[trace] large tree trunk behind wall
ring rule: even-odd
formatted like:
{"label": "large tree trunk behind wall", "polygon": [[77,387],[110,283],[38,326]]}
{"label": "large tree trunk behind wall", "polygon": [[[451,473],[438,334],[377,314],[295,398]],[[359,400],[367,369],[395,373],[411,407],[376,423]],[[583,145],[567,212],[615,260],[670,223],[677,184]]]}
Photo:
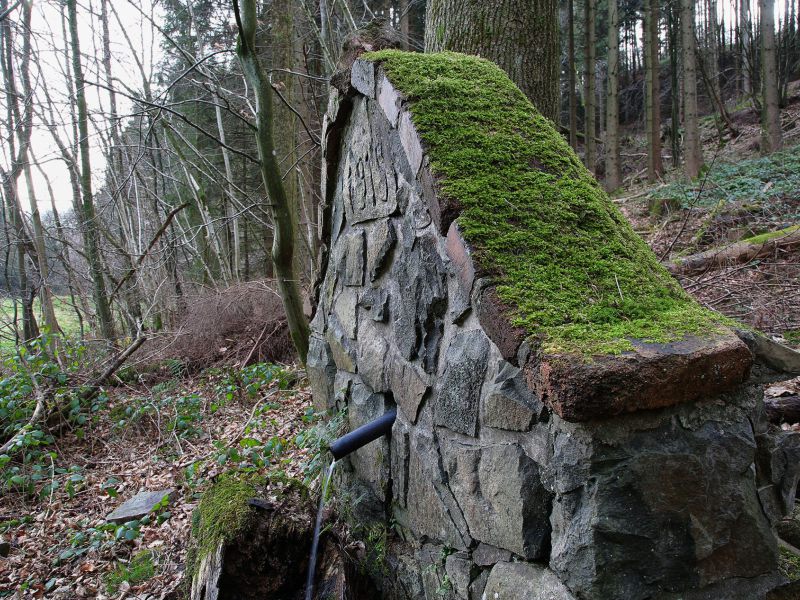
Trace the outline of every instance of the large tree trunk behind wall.
{"label": "large tree trunk behind wall", "polygon": [[691,178],[697,177],[703,164],[703,157],[698,122],[697,92],[696,47],[694,0],[681,0],[681,21],[683,72],[684,126],[685,138],[685,162],[684,166],[685,174]]}
{"label": "large tree trunk behind wall", "polygon": [[609,20],[608,33],[608,90],[606,120],[607,124],[606,145],[606,188],[610,193],[621,186],[620,156],[618,96],[619,82],[619,14],[617,0],[608,0],[608,16]]}
{"label": "large tree trunk behind wall", "polygon": [[560,48],[558,38],[557,2],[552,0],[428,0],[425,31],[425,52],[448,50],[483,56],[502,67],[542,114],[554,122],[558,122]]}
{"label": "large tree trunk behind wall", "polygon": [[596,30],[597,0],[585,0],[584,74],[585,136],[585,164],[593,176],[596,172],[596,164],[597,154],[595,138],[596,134]]}
{"label": "large tree trunk behind wall", "polygon": [[762,120],[762,152],[767,153],[777,151],[782,147],[782,137],[780,117],[777,67],[774,22],[774,0],[760,0],[760,4],[762,39],[761,53],[762,57],[762,91],[763,97]]}

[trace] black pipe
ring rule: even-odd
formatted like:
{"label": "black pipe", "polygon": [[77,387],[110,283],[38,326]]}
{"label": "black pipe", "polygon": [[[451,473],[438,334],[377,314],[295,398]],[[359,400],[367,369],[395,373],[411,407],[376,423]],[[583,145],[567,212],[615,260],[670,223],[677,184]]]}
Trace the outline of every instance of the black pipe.
{"label": "black pipe", "polygon": [[346,434],[332,443],[328,448],[335,460],[339,460],[352,452],[377,439],[389,433],[395,420],[397,410],[393,408],[378,418]]}

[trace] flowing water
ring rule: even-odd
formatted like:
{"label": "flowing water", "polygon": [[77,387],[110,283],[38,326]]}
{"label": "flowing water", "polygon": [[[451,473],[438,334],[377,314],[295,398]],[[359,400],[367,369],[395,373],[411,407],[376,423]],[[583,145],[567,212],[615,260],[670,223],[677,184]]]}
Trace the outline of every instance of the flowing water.
{"label": "flowing water", "polygon": [[318,512],[316,518],[313,539],[310,556],[306,587],[305,600],[312,600],[318,548],[324,507],[328,488],[336,463],[335,459],[326,470],[322,472],[322,483],[321,487],[322,489]]}

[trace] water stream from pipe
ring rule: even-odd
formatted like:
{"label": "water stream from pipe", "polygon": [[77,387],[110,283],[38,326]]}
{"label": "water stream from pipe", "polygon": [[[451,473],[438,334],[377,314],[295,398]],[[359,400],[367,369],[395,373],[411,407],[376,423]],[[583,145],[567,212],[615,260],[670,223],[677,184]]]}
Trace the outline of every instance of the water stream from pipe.
{"label": "water stream from pipe", "polygon": [[321,485],[322,491],[318,511],[316,518],[313,539],[310,556],[306,587],[305,600],[312,600],[317,557],[319,541],[323,516],[323,511],[326,499],[328,487],[336,464],[335,459],[326,470],[321,473],[322,480]]}

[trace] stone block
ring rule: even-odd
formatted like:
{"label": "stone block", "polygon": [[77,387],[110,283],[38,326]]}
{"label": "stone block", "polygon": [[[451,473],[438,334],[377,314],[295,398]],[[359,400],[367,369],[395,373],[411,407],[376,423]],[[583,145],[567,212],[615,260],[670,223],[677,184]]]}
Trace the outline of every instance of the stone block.
{"label": "stone block", "polygon": [[306,370],[311,388],[315,407],[319,410],[326,410],[331,408],[333,400],[333,389],[336,367],[329,344],[317,333],[311,335],[309,342],[309,348],[306,365]]}
{"label": "stone block", "polygon": [[347,219],[352,224],[389,216],[397,209],[397,199],[396,178],[383,140],[371,134],[373,128],[365,102],[356,101],[354,106],[352,124],[345,137],[344,146],[347,150],[342,162],[341,173],[342,188],[341,197]]}
{"label": "stone block", "polygon": [[467,599],[469,594],[469,587],[473,565],[467,553],[462,552],[450,554],[445,558],[445,570],[452,589],[458,598]]}
{"label": "stone block", "polygon": [[375,94],[375,62],[357,59],[353,63],[351,70],[351,85],[361,94],[369,98],[374,98]]}
{"label": "stone block", "polygon": [[379,289],[371,288],[362,293],[358,303],[360,307],[370,312],[370,316],[373,321],[383,323],[388,319],[389,313],[389,297],[386,289],[382,288]]}
{"label": "stone block", "polygon": [[388,368],[389,384],[398,405],[405,415],[412,423],[416,422],[420,405],[429,387],[426,374],[414,365],[395,356],[390,358]]}
{"label": "stone block", "polygon": [[706,337],[689,337],[670,343],[647,343],[634,340],[634,351],[612,356],[595,357],[589,362],[565,355],[541,356],[532,357],[524,368],[527,383],[553,411],[566,420],[580,422],[646,409],[654,409],[697,400],[732,390],[747,378],[752,362],[752,356],[746,345],[733,334],[729,333]]}
{"label": "stone block", "polygon": [[472,552],[472,558],[475,564],[479,566],[492,566],[499,562],[506,562],[511,560],[512,556],[512,552],[483,543],[479,543],[478,547]]}
{"label": "stone block", "polygon": [[369,274],[370,281],[374,282],[378,279],[387,265],[388,259],[393,248],[397,240],[393,222],[388,219],[383,219],[375,223],[369,230],[367,249],[367,271]]}
{"label": "stone block", "polygon": [[402,99],[400,95],[387,79],[385,75],[381,75],[379,81],[377,92],[377,101],[391,126],[393,128],[397,127]]}
{"label": "stone block", "polygon": [[351,342],[345,334],[338,322],[333,317],[329,322],[325,338],[330,348],[331,354],[337,369],[352,373],[356,373],[356,354]]}
{"label": "stone block", "polygon": [[425,371],[432,374],[438,365],[439,345],[444,327],[444,318],[447,308],[447,290],[443,263],[438,253],[436,237],[430,232],[418,238],[413,236],[413,228],[410,236],[400,227],[401,242],[410,242],[410,248],[400,247],[404,249],[393,261],[391,275],[397,286],[390,300],[394,341],[402,356],[407,359],[419,358]]}
{"label": "stone block", "polygon": [[334,304],[334,312],[343,333],[351,340],[355,339],[358,326],[357,299],[358,299],[357,292],[350,288],[344,288],[335,299]]}
{"label": "stone block", "polygon": [[344,285],[349,286],[362,286],[364,282],[365,254],[366,248],[364,230],[355,230],[348,234],[346,239],[345,270]]}
{"label": "stone block", "polygon": [[463,434],[475,436],[481,388],[486,371],[489,352],[489,344],[485,335],[479,329],[456,334],[451,341],[446,354],[446,365],[434,406],[434,423]]}
{"label": "stone block", "polygon": [[437,446],[431,433],[418,428],[410,433],[409,483],[406,502],[410,529],[417,539],[430,539],[457,549],[467,549],[472,542],[467,531],[460,530],[455,521],[459,517],[443,499],[441,493],[446,488],[445,479]]}
{"label": "stone block", "polygon": [[[380,502],[385,502],[389,477],[389,441],[384,437],[360,448],[348,456],[359,480],[366,485]],[[347,414],[351,431],[383,415],[388,410],[385,395],[374,392],[360,381],[355,380],[351,388]]]}
{"label": "stone block", "polygon": [[444,467],[454,496],[458,500],[471,536],[483,543],[504,549],[529,559],[544,557],[549,547],[550,529],[551,495],[545,490],[540,480],[538,466],[516,445],[484,446],[452,436],[440,436]]}
{"label": "stone block", "polygon": [[359,373],[364,382],[373,390],[377,392],[383,392],[389,389],[386,374],[386,362],[389,350],[388,344],[384,337],[376,330],[365,325],[361,330],[357,343],[358,353],[358,367]]}
{"label": "stone block", "polygon": [[680,593],[732,578],[755,578],[774,571],[776,564],[776,542],[757,496],[754,473],[755,443],[750,422],[742,410],[737,421],[726,406],[716,406],[716,417],[687,430],[668,415],[639,416],[625,428],[616,422],[569,428],[555,433],[554,455],[547,470],[555,469],[557,476],[546,481],[562,486],[563,492],[557,493],[551,520],[553,527],[550,566],[576,594],[603,597],[646,598],[665,591]]}
{"label": "stone block", "polygon": [[175,493],[175,489],[167,489],[158,491],[142,492],[141,491],[118,507],[107,516],[106,520],[113,523],[123,523],[129,521],[138,519],[147,515],[166,498],[168,498]]}
{"label": "stone block", "polygon": [[410,112],[403,111],[400,116],[398,129],[400,135],[400,139],[413,175],[415,177],[421,166],[423,155],[423,151],[419,137],[411,119]]}
{"label": "stone block", "polygon": [[[495,565],[490,573],[482,596],[487,599],[506,600],[575,600],[575,597],[553,572],[543,566],[529,563],[519,563],[503,562]],[[615,598],[624,598],[620,596]]]}

